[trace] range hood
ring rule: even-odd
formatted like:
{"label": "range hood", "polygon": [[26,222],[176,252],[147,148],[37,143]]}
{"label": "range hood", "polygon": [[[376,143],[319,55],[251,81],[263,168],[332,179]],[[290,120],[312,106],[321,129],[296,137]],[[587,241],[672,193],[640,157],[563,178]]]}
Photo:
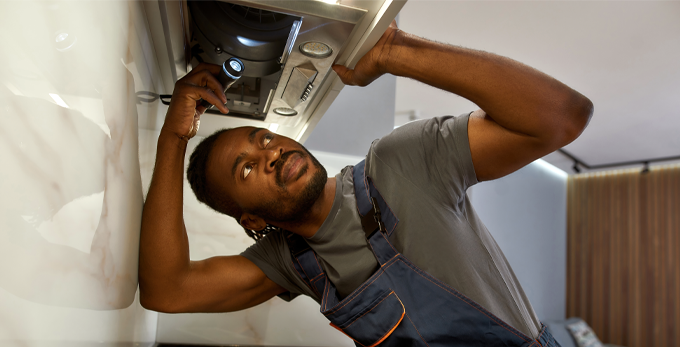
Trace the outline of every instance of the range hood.
{"label": "range hood", "polygon": [[145,11],[160,69],[164,93],[171,94],[175,81],[201,62],[220,64],[232,56],[243,60],[245,67],[244,75],[227,92],[229,115],[210,110],[202,116],[198,136],[206,136],[219,129],[243,126],[265,127],[303,143],[344,86],[331,67],[334,63],[352,67],[376,42],[406,1],[375,0],[305,1],[201,0],[161,1],[144,3]]}

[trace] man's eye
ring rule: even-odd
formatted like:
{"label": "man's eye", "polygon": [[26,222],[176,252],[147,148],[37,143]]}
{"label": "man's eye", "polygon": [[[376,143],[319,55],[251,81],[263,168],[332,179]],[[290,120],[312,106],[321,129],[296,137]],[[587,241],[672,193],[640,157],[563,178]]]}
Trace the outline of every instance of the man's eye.
{"label": "man's eye", "polygon": [[265,134],[263,142],[265,147],[270,143],[274,136],[272,135],[274,134]]}
{"label": "man's eye", "polygon": [[244,166],[243,175],[244,180],[252,170],[252,166],[248,165]]}

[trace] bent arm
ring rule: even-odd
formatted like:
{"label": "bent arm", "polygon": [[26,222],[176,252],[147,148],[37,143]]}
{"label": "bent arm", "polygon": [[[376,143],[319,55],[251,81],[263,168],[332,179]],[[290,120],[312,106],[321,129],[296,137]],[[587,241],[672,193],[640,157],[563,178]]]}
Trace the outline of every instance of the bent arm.
{"label": "bent arm", "polygon": [[582,132],[592,115],[593,107],[590,100],[553,78],[530,67],[508,58],[485,52],[433,42],[401,31],[392,25],[374,48],[357,65],[354,71],[341,67],[333,67],[346,84],[364,85],[375,79],[377,74],[388,73],[414,79],[461,96],[477,104],[481,109],[473,114],[469,121],[468,132],[474,168],[479,180],[488,180],[504,176],[541,157],[571,142]]}
{"label": "bent arm", "polygon": [[472,114],[468,126],[468,131],[473,163],[479,180],[490,180],[506,175],[539,158],[573,141],[587,125],[593,109],[592,103],[587,98],[546,74],[511,59],[485,52],[436,43],[410,35],[403,35],[393,58],[387,66],[388,71],[396,75],[413,78],[433,86],[459,95],[475,103],[482,109]]}
{"label": "bent arm", "polygon": [[[193,127],[197,122],[196,102],[203,98],[214,104],[223,112],[228,112],[210,90],[222,90],[213,75],[205,73],[214,67],[206,66],[202,73],[198,68],[180,81],[176,86],[166,120],[158,140],[156,163],[142,217],[139,268],[140,302],[145,307],[153,310],[167,312],[222,312],[243,309],[260,303],[285,290],[267,278],[261,270],[251,262],[240,256],[210,258],[202,261],[190,261],[188,240],[183,219],[183,167],[187,144],[186,134],[194,135],[197,129]],[[224,100],[224,94],[218,98]],[[207,83],[208,88],[201,87]]]}

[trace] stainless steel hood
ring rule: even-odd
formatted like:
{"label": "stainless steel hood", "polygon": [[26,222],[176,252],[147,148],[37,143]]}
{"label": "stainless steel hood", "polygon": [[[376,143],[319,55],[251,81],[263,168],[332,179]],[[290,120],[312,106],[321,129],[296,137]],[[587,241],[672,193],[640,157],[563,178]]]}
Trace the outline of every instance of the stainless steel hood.
{"label": "stainless steel hood", "polygon": [[225,1],[157,1],[144,4],[161,75],[164,92],[171,93],[175,81],[201,61],[219,64],[232,56],[242,59],[246,66],[245,75],[227,91],[229,115],[211,112],[202,115],[199,135],[206,136],[219,129],[249,125],[269,128],[278,133],[304,142],[344,86],[331,67],[334,63],[351,67],[374,45],[405,2],[385,0],[369,1],[286,1],[282,0],[272,1],[235,0]]}

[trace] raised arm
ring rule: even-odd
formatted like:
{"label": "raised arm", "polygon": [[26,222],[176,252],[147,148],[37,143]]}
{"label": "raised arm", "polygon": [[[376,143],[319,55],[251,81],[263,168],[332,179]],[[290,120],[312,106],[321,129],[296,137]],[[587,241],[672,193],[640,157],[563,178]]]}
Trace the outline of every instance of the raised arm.
{"label": "raised arm", "polygon": [[411,78],[461,96],[477,104],[482,109],[473,113],[468,123],[468,132],[473,164],[478,180],[483,181],[502,177],[543,156],[569,143],[579,136],[587,124],[593,112],[593,106],[589,99],[546,74],[511,59],[485,52],[434,42],[405,33],[397,28],[394,21],[375,47],[358,62],[354,71],[338,65],[333,67],[345,84],[356,85],[366,85],[385,73]]}
{"label": "raised arm", "polygon": [[253,306],[265,301],[285,290],[267,278],[257,266],[242,256],[215,257],[200,261],[190,261],[188,241],[183,219],[183,167],[188,139],[196,134],[198,120],[204,109],[196,109],[201,98],[213,104],[224,113],[229,112],[223,104],[227,101],[215,76],[219,72],[219,66],[202,64],[176,83],[171,102],[158,142],[156,163],[142,217],[139,269],[140,301],[145,308],[165,312],[222,312],[239,310]]}

